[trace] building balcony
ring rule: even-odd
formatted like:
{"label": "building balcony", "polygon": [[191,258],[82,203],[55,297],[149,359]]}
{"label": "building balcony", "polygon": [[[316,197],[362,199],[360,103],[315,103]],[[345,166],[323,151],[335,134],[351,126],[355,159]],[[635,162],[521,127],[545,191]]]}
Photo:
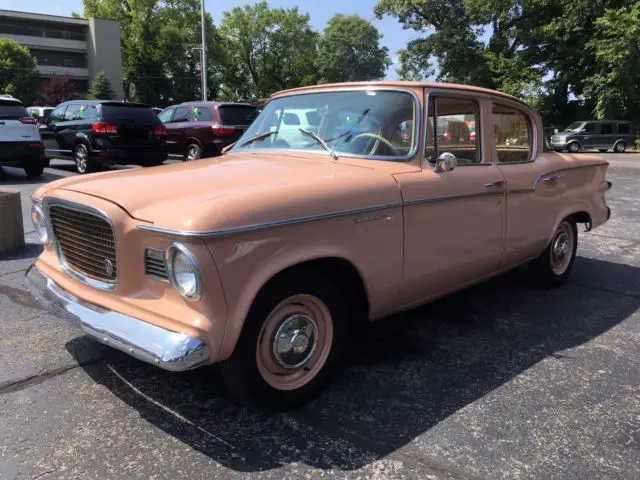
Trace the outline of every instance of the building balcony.
{"label": "building balcony", "polygon": [[36,36],[9,34],[1,33],[0,37],[4,37],[12,39],[25,46],[35,48],[45,48],[49,50],[73,51],[82,52],[86,52],[87,48],[87,42],[80,40],[74,40]]}
{"label": "building balcony", "polygon": [[43,65],[39,65],[38,69],[42,77],[49,77],[57,75],[68,75],[75,79],[83,79],[85,80],[89,78],[89,72],[87,68],[80,68],[59,66]]}

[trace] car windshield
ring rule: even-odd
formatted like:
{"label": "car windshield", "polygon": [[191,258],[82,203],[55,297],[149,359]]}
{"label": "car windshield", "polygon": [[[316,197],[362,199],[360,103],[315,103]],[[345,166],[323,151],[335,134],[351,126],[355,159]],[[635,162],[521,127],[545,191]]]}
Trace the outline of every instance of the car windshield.
{"label": "car windshield", "polygon": [[584,123],[585,122],[572,122],[565,130],[567,131],[578,132],[581,128]]}
{"label": "car windshield", "polygon": [[259,149],[301,150],[353,156],[397,159],[407,157],[414,151],[417,140],[416,104],[412,95],[406,92],[378,90],[345,90],[295,94],[275,98],[268,104],[234,147],[232,151],[241,151]]}

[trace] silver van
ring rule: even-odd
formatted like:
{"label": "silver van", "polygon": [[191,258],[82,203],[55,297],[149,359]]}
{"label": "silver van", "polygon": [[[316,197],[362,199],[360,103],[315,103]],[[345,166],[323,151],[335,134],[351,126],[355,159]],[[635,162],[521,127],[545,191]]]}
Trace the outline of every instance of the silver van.
{"label": "silver van", "polygon": [[617,153],[623,153],[629,145],[633,145],[635,141],[635,134],[632,123],[628,121],[578,121],[572,123],[563,131],[552,135],[550,143],[552,149],[558,151],[567,150],[574,153],[583,150],[596,149],[601,152],[605,152],[610,149]]}

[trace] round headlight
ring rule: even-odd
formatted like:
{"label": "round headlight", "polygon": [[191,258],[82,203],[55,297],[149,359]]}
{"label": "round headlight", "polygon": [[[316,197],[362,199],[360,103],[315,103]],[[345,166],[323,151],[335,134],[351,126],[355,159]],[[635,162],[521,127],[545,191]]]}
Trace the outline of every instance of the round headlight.
{"label": "round headlight", "polygon": [[49,233],[45,216],[43,211],[40,205],[34,204],[31,210],[31,216],[33,224],[39,240],[43,244],[47,244],[49,241]]}
{"label": "round headlight", "polygon": [[169,279],[178,292],[184,297],[190,300],[196,300],[200,298],[202,291],[202,286],[199,268],[194,256],[183,244],[176,242],[168,249],[167,260]]}

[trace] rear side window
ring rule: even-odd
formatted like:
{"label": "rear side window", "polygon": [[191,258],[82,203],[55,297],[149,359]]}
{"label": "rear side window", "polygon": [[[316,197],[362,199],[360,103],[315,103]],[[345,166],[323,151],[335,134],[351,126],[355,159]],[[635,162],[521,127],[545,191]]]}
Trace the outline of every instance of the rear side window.
{"label": "rear side window", "polygon": [[239,105],[226,105],[218,107],[218,109],[223,125],[241,125],[243,126],[250,125],[257,116],[258,112],[257,108],[251,106]]}
{"label": "rear side window", "polygon": [[613,134],[614,132],[614,125],[610,123],[604,123],[602,124],[601,125],[601,134]]}
{"label": "rear side window", "polygon": [[17,119],[29,116],[26,109],[23,105],[18,104],[14,102],[4,102],[0,100],[0,119]]}
{"label": "rear side window", "polygon": [[155,125],[161,122],[151,108],[144,106],[124,105],[102,104],[102,120],[115,124],[142,124]]}
{"label": "rear side window", "polygon": [[197,106],[192,108],[193,117],[195,121],[212,121],[213,117],[212,113],[210,109],[206,107]]}
{"label": "rear side window", "polygon": [[586,123],[583,128],[584,129],[586,133],[600,133],[599,124],[593,123]]}
{"label": "rear side window", "polygon": [[524,113],[514,108],[498,104],[493,104],[492,119],[496,144],[497,155],[499,163],[520,163],[530,161],[532,154],[532,128],[528,116]]}
{"label": "rear side window", "polygon": [[621,123],[617,125],[617,132],[620,134],[630,134],[631,132],[631,125],[627,123]]}

